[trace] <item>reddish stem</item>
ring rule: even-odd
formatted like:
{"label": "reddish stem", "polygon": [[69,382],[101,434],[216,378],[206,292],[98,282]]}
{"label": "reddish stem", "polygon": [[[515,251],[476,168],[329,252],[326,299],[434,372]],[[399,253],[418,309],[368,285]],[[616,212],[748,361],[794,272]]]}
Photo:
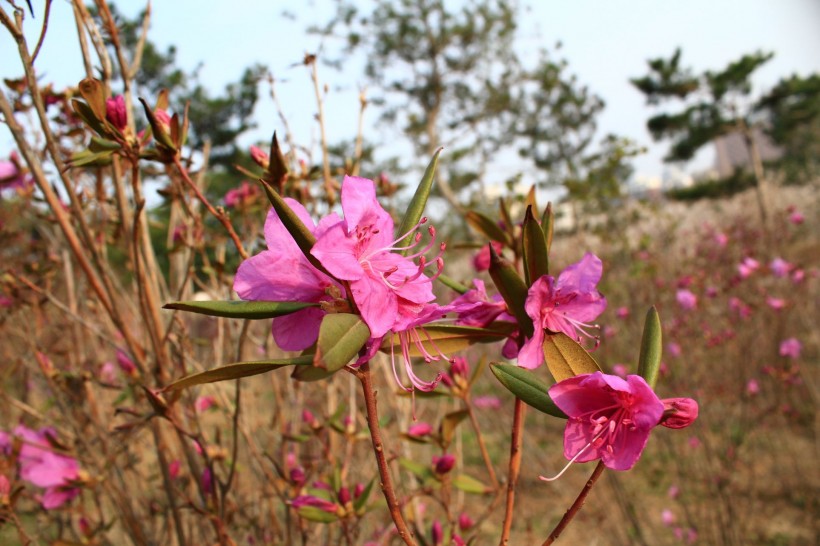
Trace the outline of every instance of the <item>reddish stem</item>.
{"label": "reddish stem", "polygon": [[500,545],[505,546],[508,544],[512,523],[516,483],[520,472],[522,454],[523,432],[523,426],[526,406],[520,399],[516,398],[514,409],[514,418],[511,439],[506,501],[506,509]]}
{"label": "reddish stem", "polygon": [[542,546],[549,546],[556,540],[583,506],[587,496],[605,468],[600,460],[595,469],[576,499],[567,511],[558,524],[543,543]]}

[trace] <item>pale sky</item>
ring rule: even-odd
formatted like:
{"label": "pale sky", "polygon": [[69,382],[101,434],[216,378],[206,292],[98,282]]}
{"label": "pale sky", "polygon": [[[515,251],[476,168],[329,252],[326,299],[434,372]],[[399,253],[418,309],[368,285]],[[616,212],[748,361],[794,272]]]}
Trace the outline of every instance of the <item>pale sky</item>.
{"label": "pale sky", "polygon": [[[635,0],[612,2],[600,0],[532,0],[532,6],[520,20],[520,49],[534,51],[560,40],[571,71],[608,103],[598,122],[601,135],[612,132],[632,138],[651,151],[635,160],[636,174],[643,177],[661,176],[665,168],[661,161],[667,144],[653,144],[644,124],[653,111],[644,105],[642,95],[629,84],[628,79],[646,73],[646,59],[659,56],[668,57],[678,45],[683,48],[683,62],[697,71],[723,68],[729,62],[758,49],[775,51],[776,57],[757,72],[754,80],[760,90],[770,87],[782,76],[820,72],[820,0]],[[154,0],[150,38],[160,46],[177,45],[179,64],[189,70],[202,63],[201,78],[214,91],[239,78],[243,68],[257,62],[268,65],[280,82],[277,89],[298,139],[309,144],[317,135],[312,117],[316,109],[309,80],[303,67],[292,67],[308,52],[316,51],[319,39],[302,31],[309,22],[325,22],[332,10],[333,0],[315,0],[302,2],[235,0],[229,3],[203,0]],[[84,75],[76,43],[76,33],[69,3],[65,0],[54,1],[49,33],[37,65],[42,82],[55,81],[58,86],[77,83]],[[355,133],[359,86],[365,83],[360,62],[353,62],[342,74],[324,67],[321,77],[331,88],[325,107],[330,141],[352,138]],[[266,140],[274,130],[283,130],[264,89],[255,119],[259,127],[252,140]],[[0,28],[0,78],[20,77],[21,71],[12,39]],[[368,135],[374,142],[394,140],[394,133],[375,126],[376,112],[370,112]],[[40,29],[43,2],[34,1],[36,19],[27,16],[27,34],[33,44]],[[0,157],[4,157],[14,144],[8,132],[0,125]],[[144,7],[143,1],[123,0],[117,5],[130,16]],[[713,159],[709,150],[688,166],[690,170],[708,167]],[[296,22],[280,16],[284,8],[297,14]]]}

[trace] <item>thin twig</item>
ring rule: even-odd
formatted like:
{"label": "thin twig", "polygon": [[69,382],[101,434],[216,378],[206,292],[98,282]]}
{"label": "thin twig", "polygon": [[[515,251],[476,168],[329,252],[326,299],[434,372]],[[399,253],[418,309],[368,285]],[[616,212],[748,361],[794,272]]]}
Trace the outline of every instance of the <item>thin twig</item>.
{"label": "thin twig", "polygon": [[500,542],[501,546],[506,546],[509,541],[509,537],[512,525],[515,491],[520,470],[522,454],[523,428],[526,405],[520,399],[516,398],[514,409],[514,416],[511,439],[509,467],[507,483],[506,508],[502,534]]}
{"label": "thin twig", "polygon": [[32,55],[32,64],[35,62],[44,41],[48,26],[48,23],[52,4],[52,0],[46,0],[43,22],[41,33]]}
{"label": "thin twig", "polygon": [[378,415],[376,394],[373,389],[371,372],[368,363],[364,363],[358,370],[345,369],[354,374],[360,381],[364,397],[366,409],[366,417],[373,447],[381,480],[380,485],[390,513],[399,536],[407,546],[415,546],[415,540],[405,521],[393,486],[381,436]]}
{"label": "thin twig", "polygon": [[498,490],[499,485],[498,480],[483,437],[480,430],[479,424],[469,400],[465,400],[466,408],[473,428],[475,432],[478,445],[492,484],[493,490]]}
{"label": "thin twig", "polygon": [[554,543],[582,507],[585,501],[587,496],[598,479],[603,472],[605,467],[600,460],[595,469],[576,499],[567,511],[558,524],[543,543],[542,546],[548,546]]}

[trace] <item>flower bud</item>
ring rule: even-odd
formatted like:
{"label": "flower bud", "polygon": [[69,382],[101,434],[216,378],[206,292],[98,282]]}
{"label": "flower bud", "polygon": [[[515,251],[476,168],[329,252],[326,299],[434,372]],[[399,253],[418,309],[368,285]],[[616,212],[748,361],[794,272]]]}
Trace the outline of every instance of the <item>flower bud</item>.
{"label": "flower bud", "polygon": [[449,473],[453,468],[455,464],[455,457],[450,454],[446,454],[440,457],[433,457],[433,462],[436,474],[443,475]]}
{"label": "flower bud", "polygon": [[268,169],[270,163],[268,154],[258,147],[252,145],[250,148],[250,154],[252,159],[255,163],[264,169]]}
{"label": "flower bud", "polygon": [[127,126],[127,113],[124,98],[121,94],[116,96],[106,99],[106,119],[115,127],[120,131],[124,131]]}
{"label": "flower bud", "polygon": [[664,406],[664,412],[661,418],[660,424],[668,428],[678,429],[688,427],[698,416],[698,405],[695,400],[688,398],[673,398],[660,400]]}

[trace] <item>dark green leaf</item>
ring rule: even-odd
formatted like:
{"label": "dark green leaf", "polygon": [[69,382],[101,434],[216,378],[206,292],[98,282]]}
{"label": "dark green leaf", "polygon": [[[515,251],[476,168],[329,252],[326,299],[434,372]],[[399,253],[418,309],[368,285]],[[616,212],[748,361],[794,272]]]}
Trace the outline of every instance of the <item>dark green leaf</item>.
{"label": "dark green leaf", "polygon": [[455,291],[461,294],[468,292],[471,288],[453,279],[442,274],[438,275],[438,279],[441,283]]}
{"label": "dark green leaf", "polygon": [[283,367],[293,365],[300,367],[311,364],[313,359],[312,355],[308,355],[291,358],[235,363],[187,376],[172,383],[164,388],[163,391],[175,391],[202,384],[242,378],[260,374]]}
{"label": "dark green leaf", "polygon": [[483,214],[475,211],[469,211],[464,215],[467,222],[477,231],[491,240],[503,243],[510,247],[510,240],[508,234],[501,229],[496,222]]}
{"label": "dark green leaf", "polygon": [[230,301],[183,301],[166,303],[162,308],[190,312],[212,316],[258,320],[273,318],[290,314],[308,307],[319,305],[314,303],[294,302],[244,301],[238,300]]}
{"label": "dark green leaf", "polygon": [[549,386],[543,382],[532,372],[516,365],[494,363],[489,366],[494,375],[507,389],[524,402],[541,412],[560,418],[566,418],[565,414],[554,404],[548,393]]}
{"label": "dark green leaf", "polygon": [[[396,234],[398,236],[402,236],[414,228],[422,218],[423,212],[431,191],[438,159],[443,148],[439,148],[434,154],[417,188],[404,216]],[[406,255],[411,249],[407,249],[402,252]]]}
{"label": "dark green leaf", "polygon": [[314,365],[330,372],[335,372],[349,363],[358,353],[370,337],[370,330],[358,315],[342,313],[326,314],[320,326],[316,355]]}
{"label": "dark green leaf", "polygon": [[650,386],[654,388],[657,381],[658,372],[660,367],[662,352],[662,330],[659,315],[655,307],[653,305],[648,311],[646,315],[641,344],[640,354],[638,364],[638,374],[645,379]]}
{"label": "dark green leaf", "polygon": [[545,235],[538,221],[534,216],[532,207],[528,207],[526,211],[522,232],[524,268],[526,276],[526,283],[529,287],[539,278],[549,273],[549,259],[547,245]]}
{"label": "dark green leaf", "polygon": [[532,320],[526,312],[525,303],[528,293],[527,286],[510,262],[496,254],[491,245],[490,252],[491,257],[489,271],[491,277],[496,287],[517,321],[523,334],[527,337],[533,337],[533,325]]}
{"label": "dark green leaf", "polygon": [[371,479],[367,485],[358,498],[355,499],[353,504],[355,512],[358,512],[364,508],[366,504],[372,490],[374,483],[374,479]]}

